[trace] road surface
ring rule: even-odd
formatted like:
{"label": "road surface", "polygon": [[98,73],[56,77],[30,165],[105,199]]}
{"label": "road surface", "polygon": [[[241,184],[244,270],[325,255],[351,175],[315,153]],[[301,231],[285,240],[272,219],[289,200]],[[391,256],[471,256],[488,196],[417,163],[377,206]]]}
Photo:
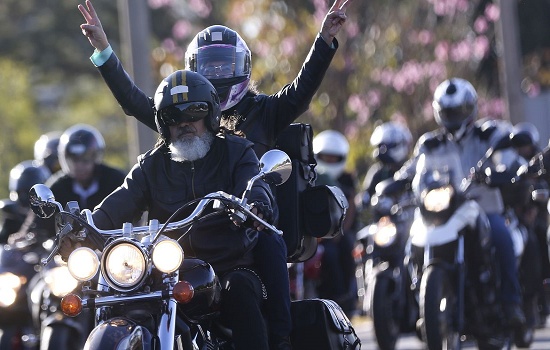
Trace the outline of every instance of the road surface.
{"label": "road surface", "polygon": [[[354,327],[362,343],[361,350],[378,350],[375,339],[371,321],[366,317],[354,317],[352,320]],[[546,327],[542,328],[536,330],[535,339],[530,348],[532,350],[550,350],[550,322],[547,322]],[[396,350],[421,350],[425,349],[422,342],[417,337],[415,333],[401,335],[397,343]],[[476,349],[475,345],[471,343],[465,343],[462,349]],[[512,349],[519,349],[515,347]]]}

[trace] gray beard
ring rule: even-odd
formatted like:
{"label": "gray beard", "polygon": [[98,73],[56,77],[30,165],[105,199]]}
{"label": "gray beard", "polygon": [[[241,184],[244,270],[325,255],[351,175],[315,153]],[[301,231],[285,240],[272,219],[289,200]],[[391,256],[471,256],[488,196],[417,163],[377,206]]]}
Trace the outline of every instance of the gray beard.
{"label": "gray beard", "polygon": [[214,135],[208,131],[201,136],[185,137],[180,138],[170,143],[169,148],[171,152],[171,159],[177,162],[195,161],[204,157],[208,152],[214,139]]}

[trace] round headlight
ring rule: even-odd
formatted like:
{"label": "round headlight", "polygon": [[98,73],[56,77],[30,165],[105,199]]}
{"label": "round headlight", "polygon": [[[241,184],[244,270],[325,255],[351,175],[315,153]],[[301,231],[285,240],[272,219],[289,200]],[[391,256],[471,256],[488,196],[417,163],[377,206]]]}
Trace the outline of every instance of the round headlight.
{"label": "round headlight", "polygon": [[170,239],[166,239],[160,241],[154,246],[152,255],[152,259],[154,264],[156,268],[162,272],[167,273],[171,273],[179,269],[184,257],[183,249],[181,247],[178,242]]}
{"label": "round headlight", "polygon": [[440,212],[449,208],[450,202],[455,190],[450,186],[440,187],[442,188],[433,189],[426,193],[423,199],[423,202],[425,209],[431,212]]}
{"label": "round headlight", "polygon": [[9,272],[0,273],[0,307],[8,307],[14,303],[16,299],[18,292],[22,284],[20,277]]}
{"label": "round headlight", "polygon": [[79,281],[87,281],[93,278],[97,272],[99,267],[99,260],[97,256],[93,250],[89,248],[85,247],[81,247],[74,250],[70,255],[67,262],[69,272],[73,277]]}
{"label": "round headlight", "polygon": [[108,252],[105,261],[104,266],[107,277],[117,286],[124,288],[131,288],[138,284],[142,279],[146,272],[146,261],[143,253],[136,245],[124,242],[114,245]]}
{"label": "round headlight", "polygon": [[376,226],[376,230],[374,233],[374,240],[377,245],[383,247],[390,245],[394,242],[397,235],[397,229],[394,223],[390,219],[389,217],[382,217],[378,222]]}

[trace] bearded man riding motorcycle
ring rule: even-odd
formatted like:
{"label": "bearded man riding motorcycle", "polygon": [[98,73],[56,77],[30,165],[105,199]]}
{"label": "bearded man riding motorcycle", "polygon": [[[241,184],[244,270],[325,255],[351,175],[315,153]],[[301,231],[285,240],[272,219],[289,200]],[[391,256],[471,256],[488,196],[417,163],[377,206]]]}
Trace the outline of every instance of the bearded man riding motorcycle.
{"label": "bearded man riding motorcycle", "polygon": [[[484,156],[487,150],[498,140],[505,135],[500,134],[496,127],[483,128],[475,123],[477,115],[477,93],[471,83],[463,79],[457,78],[451,78],[441,83],[434,92],[433,108],[436,122],[441,128],[423,135],[419,140],[415,148],[414,156],[394,175],[395,179],[413,179],[419,155],[432,152],[442,153],[449,152],[455,152],[460,155],[463,173],[468,174]],[[476,193],[479,205],[484,209],[490,222],[492,242],[495,248],[500,268],[502,284],[501,289],[503,308],[505,315],[512,326],[520,326],[525,323],[525,317],[521,308],[521,293],[516,264],[513,243],[503,215],[504,205],[499,189],[486,186],[480,186]]]}
{"label": "bearded man riding motorcycle", "polygon": [[[215,89],[207,79],[195,72],[179,70],[164,79],[155,93],[156,124],[161,137],[155,147],[138,158],[138,162],[126,177],[122,186],[113,192],[94,210],[93,220],[100,229],[120,228],[125,223],[140,217],[147,210],[149,218],[165,222],[182,205],[207,194],[219,190],[241,197],[247,186],[247,182],[258,172],[259,162],[253,150],[253,144],[245,139],[234,135],[219,133],[221,112],[219,99]],[[268,349],[267,330],[261,311],[261,303],[264,291],[260,278],[254,271],[252,250],[258,239],[258,232],[264,226],[253,222],[254,229],[235,225],[223,214],[204,222],[197,222],[185,236],[179,239],[187,257],[194,256],[211,264],[222,281],[221,315],[232,330],[235,349]],[[251,190],[249,201],[259,216],[270,222],[272,218],[272,195],[269,185],[261,181],[255,183]],[[63,242],[65,255],[68,242]]]}
{"label": "bearded man riding motorcycle", "polygon": [[[254,149],[258,158],[274,147],[277,138],[284,129],[306,111],[324,76],[338,47],[336,36],[346,21],[346,8],[351,4],[352,0],[336,0],[327,12],[319,32],[303,65],[294,81],[281,88],[278,92],[268,95],[257,91],[251,78],[252,66],[252,56],[247,44],[235,30],[221,25],[213,25],[199,32],[190,42],[185,53],[185,68],[206,76],[215,87],[219,95],[222,113],[221,122],[226,128],[244,133],[247,139],[254,142]],[[96,50],[90,59],[95,65],[125,112],[154,130],[155,126],[152,100],[136,86],[124,69],[110,46],[98,16],[90,0],[86,0],[86,7],[78,5],[86,21],[80,28]],[[291,350],[289,340],[291,325],[289,282],[287,266],[287,248],[282,236],[261,234],[255,252],[255,258],[261,275],[271,296],[266,305],[270,336],[271,350]]]}

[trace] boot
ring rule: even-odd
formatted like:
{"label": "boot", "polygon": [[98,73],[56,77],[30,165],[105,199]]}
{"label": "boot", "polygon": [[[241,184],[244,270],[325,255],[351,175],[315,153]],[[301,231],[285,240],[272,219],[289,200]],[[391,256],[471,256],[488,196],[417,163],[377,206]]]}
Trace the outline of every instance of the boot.
{"label": "boot", "polygon": [[505,316],[508,322],[512,327],[517,328],[522,326],[526,324],[526,319],[522,309],[519,304],[505,304],[503,308]]}

